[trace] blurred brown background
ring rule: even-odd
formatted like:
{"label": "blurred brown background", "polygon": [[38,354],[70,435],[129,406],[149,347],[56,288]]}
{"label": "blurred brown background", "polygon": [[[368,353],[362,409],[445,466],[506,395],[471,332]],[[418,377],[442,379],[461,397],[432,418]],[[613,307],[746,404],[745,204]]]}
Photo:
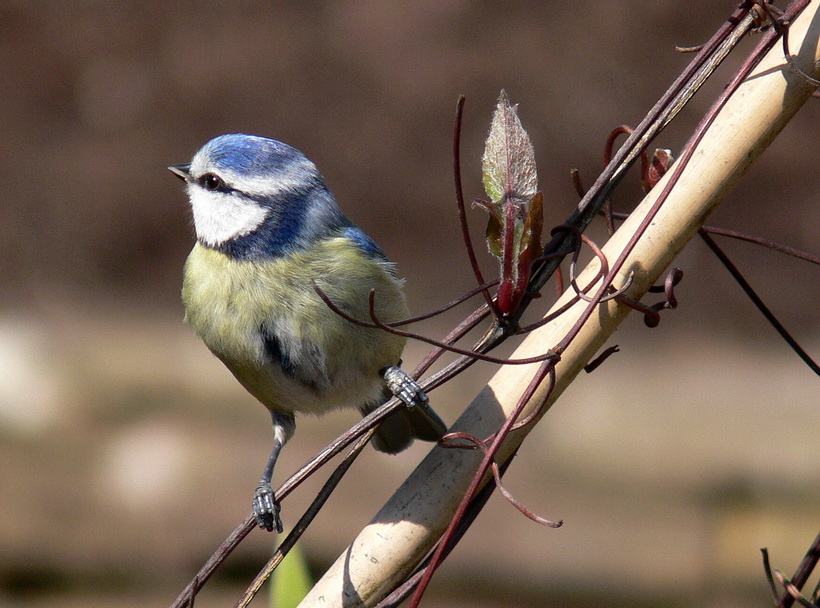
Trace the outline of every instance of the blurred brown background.
{"label": "blurred brown background", "polygon": [[[453,208],[451,130],[456,97],[467,95],[463,148],[465,196],[480,197],[480,154],[498,90],[506,88],[535,144],[549,227],[562,221],[577,201],[568,174],[576,166],[589,184],[601,164],[603,141],[616,124],[636,124],[688,61],[673,49],[705,41],[734,7],[732,2],[493,3],[451,0],[419,3],[370,2],[206,3],[1,2],[0,6],[0,133],[0,606],[166,606],[228,532],[244,518],[271,440],[268,417],[182,324],[179,290],[182,263],[193,241],[185,194],[165,166],[185,160],[217,133],[244,132],[275,137],[302,149],[317,164],[343,207],[399,264],[414,311],[445,302],[472,285]],[[768,545],[775,565],[792,572],[820,524],[817,381],[765,323],[702,244],[693,241],[677,264],[687,272],[677,294],[682,305],[652,331],[630,317],[616,337],[623,351],[577,382],[531,436],[508,474],[508,487],[537,513],[567,522],[561,530],[542,530],[496,496],[433,583],[430,606],[629,606],[763,606],[768,600],[758,549]],[[820,103],[807,104],[709,223],[760,234],[817,253]],[[306,537],[304,547],[318,575],[426,452],[419,446],[395,458],[367,451]],[[815,356],[818,352],[818,271],[807,264],[734,242],[724,246],[782,320]],[[273,538],[256,532],[196,601],[200,607],[230,604],[270,551]],[[303,421],[278,468],[277,479],[300,464],[357,418],[349,412]],[[747,42],[656,144],[676,150],[754,40]],[[439,412],[451,423],[494,368],[481,366],[432,396]],[[285,504],[285,524],[293,523],[317,482]],[[615,195],[616,207],[626,210],[640,198],[634,178]],[[419,329],[438,337],[459,318],[451,315]],[[404,359],[414,365],[425,349],[413,344]],[[479,236],[485,217],[473,211],[474,234]]]}

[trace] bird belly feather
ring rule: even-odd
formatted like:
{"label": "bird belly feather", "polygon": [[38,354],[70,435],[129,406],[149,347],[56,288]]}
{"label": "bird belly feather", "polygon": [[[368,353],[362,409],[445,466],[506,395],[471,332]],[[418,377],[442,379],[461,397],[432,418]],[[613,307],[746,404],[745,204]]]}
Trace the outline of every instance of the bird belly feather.
{"label": "bird belly feather", "polygon": [[365,328],[352,324],[330,309],[313,288],[313,280],[337,307],[356,318],[369,322],[369,292],[375,288],[376,315],[385,323],[408,317],[400,281],[393,276],[391,263],[368,256],[346,237],[327,238],[306,251],[261,262],[235,261],[219,251],[196,244],[185,265],[183,299],[186,309],[186,320],[214,354],[221,359],[242,385],[272,411],[318,413],[344,407],[356,407],[378,399],[385,386],[379,370],[399,361],[405,339],[382,330]]}

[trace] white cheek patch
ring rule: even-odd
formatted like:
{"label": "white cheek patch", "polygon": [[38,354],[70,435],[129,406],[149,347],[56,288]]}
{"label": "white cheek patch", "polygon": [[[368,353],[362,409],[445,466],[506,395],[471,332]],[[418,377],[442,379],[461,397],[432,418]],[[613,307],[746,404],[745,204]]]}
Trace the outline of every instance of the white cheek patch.
{"label": "white cheek patch", "polygon": [[190,184],[188,188],[196,233],[200,241],[211,246],[217,246],[238,237],[246,235],[257,229],[266,219],[268,212],[265,208],[249,200],[216,191],[208,191],[195,184]]}

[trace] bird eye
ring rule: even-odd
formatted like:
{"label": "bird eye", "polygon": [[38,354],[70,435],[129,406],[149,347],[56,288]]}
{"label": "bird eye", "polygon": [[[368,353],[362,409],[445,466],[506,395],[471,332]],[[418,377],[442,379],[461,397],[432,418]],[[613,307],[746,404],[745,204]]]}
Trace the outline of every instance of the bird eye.
{"label": "bird eye", "polygon": [[221,178],[216,175],[212,173],[204,174],[200,179],[202,185],[206,190],[213,191],[219,190],[223,188],[225,184]]}

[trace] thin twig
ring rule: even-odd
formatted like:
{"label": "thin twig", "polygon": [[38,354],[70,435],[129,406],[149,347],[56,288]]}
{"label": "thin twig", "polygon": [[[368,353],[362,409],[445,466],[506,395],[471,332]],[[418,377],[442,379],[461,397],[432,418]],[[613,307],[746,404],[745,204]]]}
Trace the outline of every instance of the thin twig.
{"label": "thin twig", "polygon": [[210,578],[215,571],[233,551],[248,534],[256,528],[256,521],[253,515],[250,515],[235,529],[206,562],[172,604],[170,608],[191,608],[192,600]]}
{"label": "thin twig", "polygon": [[[515,498],[513,494],[506,489],[501,480],[499,464],[493,459],[491,466],[496,486],[506,500],[524,515],[536,523],[549,527],[557,528],[563,525],[563,521],[553,522],[535,514]],[[482,440],[469,433],[463,432],[454,432],[446,434],[439,443],[440,447],[455,449],[477,449],[486,454],[489,448],[488,443],[492,438],[488,440]],[[526,424],[523,420],[522,423],[517,423],[511,430],[521,426]],[[466,444],[452,443],[459,439],[467,442]],[[533,418],[532,414],[527,418]]]}
{"label": "thin twig", "polygon": [[302,536],[340,482],[347,471],[370,440],[376,429],[374,428],[361,437],[330,476],[308,508],[299,520],[294,528],[277,549],[272,557],[257,575],[233,608],[246,608],[277,567]]}
{"label": "thin twig", "polygon": [[809,253],[762,237],[747,234],[736,231],[710,226],[703,226],[701,229],[710,234],[715,234],[748,242],[789,255],[789,256],[804,260],[820,266],[820,256],[814,255]]}
{"label": "thin twig", "polygon": [[[454,536],[451,541],[450,545],[445,552],[447,556],[461,539],[483,509],[486,503],[493,494],[495,489],[492,479],[484,486],[471,503]],[[395,608],[405,600],[414,590],[429,565],[432,555],[428,555],[422,564],[398,587],[378,604],[376,608]],[[502,478],[516,455],[515,452],[507,461],[500,466],[499,474]]]}
{"label": "thin twig", "polygon": [[[671,191],[705,133],[727,101],[759,61],[760,57],[771,48],[775,40],[775,36],[768,36],[756,48],[751,59],[747,60],[698,126],[673,169],[672,174],[654,203],[619,255],[595,297],[584,310],[573,327],[555,349],[556,353],[561,354],[575,337],[593,312],[632,251],[669,196]],[[484,474],[490,465],[489,458],[495,454],[492,449],[485,457],[467,493],[434,555],[431,566],[422,578],[411,603],[411,608],[416,608],[435,569],[441,561],[443,551],[459,517],[463,516],[465,504],[474,492]],[[514,420],[524,405],[520,400],[514,411],[506,421],[492,447],[496,450]],[[545,362],[540,369],[541,373],[549,363]],[[532,382],[543,379],[543,375]]]}
{"label": "thin twig", "polygon": [[783,326],[728,257],[712,238],[704,231],[700,229],[699,234],[704,241],[730,273],[743,290],[747,296],[792,349],[806,364],[814,373],[820,375],[820,367]]}
{"label": "thin twig", "polygon": [[[792,577],[792,583],[799,591],[803,587],[820,559],[820,533],[818,533],[806,554]],[[777,605],[777,608],[789,608],[793,605],[794,598],[788,593],[781,598]]]}
{"label": "thin twig", "polygon": [[[482,461],[438,545],[434,552],[429,565],[421,579],[411,599],[410,608],[417,608],[426,589],[433,575],[444,559],[449,546],[455,535],[461,520],[464,517],[470,503],[479,490],[484,476],[489,469],[498,450],[514,424],[547,374],[554,368],[556,361],[546,361],[541,364],[510,415],[507,418],[489,448],[485,453]],[[549,394],[543,397],[545,402]]]}
{"label": "thin twig", "polygon": [[[575,213],[568,219],[567,224],[576,226],[583,231],[600,209],[609,194],[640,154],[687,102],[751,27],[754,19],[748,14],[752,3],[744,2],[702,48],[627,139],[581,200]],[[538,292],[558,266],[559,261],[549,261],[533,271],[531,286],[533,291]],[[567,233],[555,236],[543,249],[548,252],[566,249],[572,237]],[[521,312],[527,306],[526,296],[522,303]]]}
{"label": "thin twig", "polygon": [[[460,95],[457,104],[456,116],[453,137],[453,166],[457,207],[463,240],[470,264],[476,279],[477,285],[481,286],[486,284],[477,259],[470,234],[462,188],[460,153],[460,146],[463,111],[466,96]],[[497,318],[499,314],[496,305],[488,289],[484,288],[481,292],[487,305]]]}
{"label": "thin twig", "polygon": [[[687,145],[681,158],[675,166],[672,175],[657,199],[621,253],[596,294],[565,337],[554,350],[558,354],[562,353],[577,335],[595,309],[629,255],[668,197],[680,174],[687,164],[703,135],[727,100],[752,68],[752,63],[748,62],[743,68],[700,124],[693,137]],[[452,534],[469,501],[479,485],[501,443],[526,403],[524,397],[530,397],[543,378],[549,363],[544,362],[522,398],[499,432],[491,448],[485,456],[452,520],[433,556],[430,567],[422,578],[411,602],[411,608],[416,608],[433,574],[443,558],[443,553]],[[763,55],[763,46],[759,45],[757,51]],[[565,235],[573,233],[564,230]]]}
{"label": "thin twig", "polygon": [[[751,243],[818,265],[820,265],[820,256],[759,236],[732,230],[709,225],[704,225],[700,229],[710,234],[714,234],[731,238]],[[621,212],[613,212],[613,217],[622,220],[627,218],[630,214]]]}
{"label": "thin twig", "polygon": [[771,567],[767,548],[761,548],[761,552],[763,561],[764,573],[765,573],[772,597],[775,605],[778,603],[779,598]]}
{"label": "thin twig", "polygon": [[375,290],[371,289],[369,296],[369,306],[370,322],[364,321],[349,314],[336,305],[330,298],[316,283],[312,281],[314,289],[327,306],[335,313],[346,320],[359,326],[382,330],[405,338],[409,338],[432,345],[441,350],[461,355],[486,362],[502,365],[524,365],[541,362],[554,356],[549,352],[539,356],[522,359],[511,359],[491,357],[472,350],[464,349],[419,334],[398,329],[392,325],[383,322],[376,317],[375,306]]}
{"label": "thin twig", "polygon": [[390,327],[398,327],[422,321],[439,315],[465,302],[480,293],[485,292],[491,287],[499,283],[500,279],[496,278],[470,290],[446,304],[433,311],[388,324]]}
{"label": "thin twig", "polygon": [[818,608],[813,605],[805,598],[802,595],[799,588],[779,570],[775,568],[774,575],[786,592],[786,597],[790,597],[792,601],[796,601],[805,608]]}

